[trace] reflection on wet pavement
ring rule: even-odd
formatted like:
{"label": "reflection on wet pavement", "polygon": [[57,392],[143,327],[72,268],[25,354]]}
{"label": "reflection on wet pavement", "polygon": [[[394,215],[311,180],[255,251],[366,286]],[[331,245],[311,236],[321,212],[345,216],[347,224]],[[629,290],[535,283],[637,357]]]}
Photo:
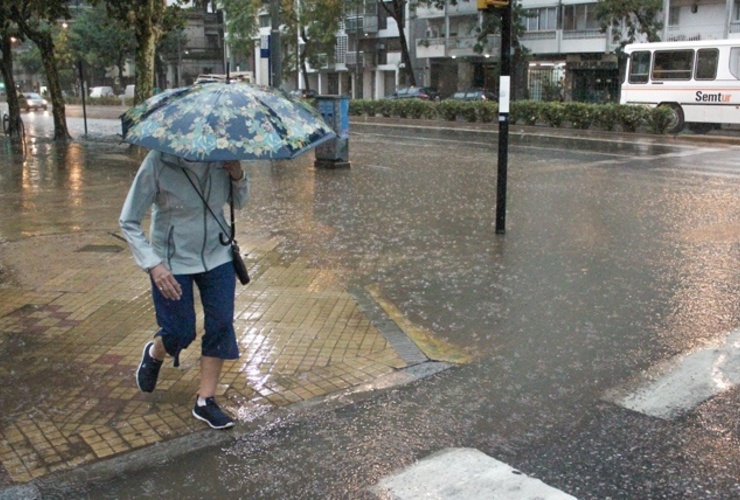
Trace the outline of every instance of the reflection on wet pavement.
{"label": "reflection on wet pavement", "polygon": [[[245,358],[230,372],[232,403],[248,421],[259,409],[251,405],[256,394],[279,405],[298,396],[306,384],[319,391],[357,382],[332,353],[328,359],[317,342],[343,349],[340,326],[323,326],[304,336],[318,318],[302,311],[321,311],[320,318],[341,312],[345,326],[371,336],[358,345],[371,351],[354,358],[355,367],[369,358],[373,369],[390,372],[402,365],[345,292],[350,285],[377,291],[406,318],[440,340],[460,345],[478,356],[478,361],[428,383],[345,412],[309,421],[300,428],[261,429],[213,461],[212,494],[223,477],[226,487],[278,496],[287,489],[317,496],[332,488],[335,494],[354,493],[392,468],[439,447],[476,444],[505,456],[565,428],[567,457],[591,452],[572,425],[589,408],[594,442],[605,435],[591,407],[607,389],[661,360],[683,353],[740,325],[737,214],[740,210],[737,186],[740,175],[720,177],[695,173],[713,162],[732,162],[737,151],[720,147],[701,151],[681,145],[594,144],[527,137],[511,145],[507,236],[493,235],[496,173],[494,146],[482,140],[464,141],[443,130],[430,139],[353,132],[351,170],[331,172],[312,169],[310,157],[291,163],[250,163],[253,200],[238,216],[239,240],[247,244],[256,279],[272,289],[246,288],[240,293],[242,312],[238,321]],[[98,320],[119,318],[104,331],[118,340],[110,352],[99,351],[110,340],[102,335],[64,366],[50,346],[37,357],[69,370],[92,360],[99,365],[86,379],[123,380],[132,372],[152,322],[145,284],[125,252],[68,258],[85,245],[110,245],[120,204],[139,162],[122,146],[94,142],[75,152],[55,151],[42,142],[34,146],[42,153],[0,172],[0,216],[6,300],[14,300],[3,338],[12,353],[31,343],[17,331],[35,327],[35,315],[69,328],[95,331]],[[127,380],[110,387],[131,400],[126,419],[111,420],[104,436],[87,427],[68,428],[66,446],[92,454],[109,452],[98,442],[132,443],[173,434],[160,415],[190,429],[180,407],[192,388],[186,372],[167,375],[168,392],[150,399],[131,393]],[[28,469],[57,466],[26,450],[42,438],[14,429],[12,450],[2,449],[0,458]],[[57,305],[57,293],[71,301],[87,295],[89,289],[107,306],[95,321]],[[675,436],[675,448],[712,464],[711,450],[726,451],[716,441],[703,452],[703,436]],[[92,270],[79,261],[121,270],[110,284],[89,287]],[[619,428],[620,418],[605,419],[604,428],[623,437],[620,461],[641,446]],[[59,413],[103,418],[111,397],[97,394],[89,414],[70,406]],[[47,394],[39,393],[42,436],[55,412]],[[733,435],[732,418],[707,418],[719,436]],[[137,318],[119,340],[121,314]],[[86,159],[84,171],[73,174],[74,157]],[[609,464],[610,448],[604,445],[597,465]],[[268,377],[269,365],[276,358],[284,369]],[[48,268],[56,269],[59,278],[47,287]],[[664,427],[655,435],[670,439],[673,429]],[[327,453],[327,460],[316,463],[316,448]],[[313,361],[297,355],[308,350],[316,354]],[[343,484],[326,485],[327,473]],[[521,459],[536,464],[544,455]],[[81,390],[76,403],[86,410]],[[367,369],[365,381],[379,375]],[[561,471],[576,477],[583,470]],[[635,459],[633,474],[644,464]]]}

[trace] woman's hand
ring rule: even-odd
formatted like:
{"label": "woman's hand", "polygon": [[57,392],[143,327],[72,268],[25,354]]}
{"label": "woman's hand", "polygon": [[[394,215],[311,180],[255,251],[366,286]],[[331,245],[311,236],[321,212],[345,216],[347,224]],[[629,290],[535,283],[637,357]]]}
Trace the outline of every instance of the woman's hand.
{"label": "woman's hand", "polygon": [[164,297],[171,300],[179,300],[182,295],[182,290],[180,285],[176,280],[170,271],[164,264],[161,263],[149,270],[150,274],[155,285]]}
{"label": "woman's hand", "polygon": [[223,164],[224,169],[227,171],[233,181],[238,181],[242,179],[244,174],[241,165],[239,161],[232,160],[230,161],[224,161]]}

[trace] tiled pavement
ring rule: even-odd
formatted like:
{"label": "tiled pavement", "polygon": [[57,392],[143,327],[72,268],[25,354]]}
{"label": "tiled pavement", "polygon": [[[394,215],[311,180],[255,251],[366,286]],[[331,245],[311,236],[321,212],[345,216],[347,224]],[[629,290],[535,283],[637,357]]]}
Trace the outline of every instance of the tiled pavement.
{"label": "tiled pavement", "polygon": [[[205,429],[203,424],[191,417],[190,410],[198,384],[198,340],[181,357],[181,368],[164,365],[156,391],[151,394],[139,393],[133,378],[144,343],[156,330],[147,274],[137,270],[126,244],[113,234],[83,234],[40,236],[2,243],[3,283],[0,287],[0,382],[3,386],[0,425],[0,487],[24,483],[57,471],[64,471]],[[221,404],[243,421],[272,408],[286,406],[370,382],[426,358],[403,356],[381,333],[345,286],[330,271],[310,268],[301,259],[285,262],[271,241],[241,241],[253,279],[247,287],[237,286],[235,325],[242,358],[225,365],[219,390]]]}

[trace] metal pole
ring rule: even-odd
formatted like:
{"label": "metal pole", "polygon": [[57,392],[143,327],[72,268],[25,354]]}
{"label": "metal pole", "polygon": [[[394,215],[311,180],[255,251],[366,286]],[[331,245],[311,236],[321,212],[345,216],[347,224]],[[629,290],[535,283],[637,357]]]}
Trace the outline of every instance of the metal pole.
{"label": "metal pole", "polygon": [[301,7],[300,0],[296,0],[297,25],[296,30],[296,89],[300,89],[306,85],[301,86],[301,65],[300,52],[301,30],[301,13],[300,9]]}
{"label": "metal pole", "polygon": [[499,114],[499,143],[496,212],[495,234],[505,234],[506,202],[508,158],[509,116],[510,76],[511,26],[511,2],[500,10],[501,14],[501,76]]}
{"label": "metal pole", "polygon": [[[359,84],[360,60],[360,56],[359,17],[359,0],[355,4],[355,70],[354,87],[353,98],[355,99],[359,98],[360,93]],[[364,15],[364,5],[363,7],[363,17]]]}
{"label": "metal pole", "polygon": [[82,61],[78,59],[78,70],[80,82],[81,93],[83,112],[83,116],[85,135],[86,137],[88,134],[87,120],[86,111],[86,92],[84,82]]}
{"label": "metal pole", "polygon": [[282,87],[282,71],[280,37],[280,17],[279,13],[280,5],[280,0],[271,0],[271,32],[269,48],[270,53],[271,85],[276,88]]}

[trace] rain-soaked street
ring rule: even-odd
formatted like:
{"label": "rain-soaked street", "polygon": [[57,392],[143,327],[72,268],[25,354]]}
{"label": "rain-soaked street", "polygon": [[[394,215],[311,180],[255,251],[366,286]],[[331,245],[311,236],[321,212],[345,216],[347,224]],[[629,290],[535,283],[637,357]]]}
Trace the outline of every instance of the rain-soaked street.
{"label": "rain-soaked street", "polygon": [[[451,128],[416,128],[352,123],[350,145],[351,169],[315,170],[312,153],[292,162],[245,164],[251,181],[252,201],[238,216],[240,235],[277,239],[279,253],[286,259],[301,257],[317,269],[330,269],[338,287],[376,290],[409,320],[438,339],[467,351],[474,359],[407,384],[352,396],[341,396],[324,405],[286,412],[227,444],[177,456],[141,470],[124,470],[105,482],[45,487],[44,494],[84,498],[133,498],[137,497],[354,499],[377,497],[368,489],[388,475],[445,448],[474,448],[577,498],[662,498],[731,499],[740,497],[740,404],[738,342],[726,354],[732,369],[716,368],[716,395],[662,418],[620,406],[614,393],[627,393],[650,376],[655,367],[717,343],[740,327],[740,147],[731,141],[641,140],[636,135],[547,136],[542,129],[513,133],[510,146],[506,235],[495,235],[496,135]],[[6,147],[0,167],[0,244],[34,237],[92,231],[117,232],[117,215],[140,157],[108,136],[117,132],[116,120],[98,119],[91,139],[60,146],[43,139],[32,141],[24,158]],[[25,115],[28,129],[48,130],[44,117]],[[15,279],[0,255],[0,279],[3,284]]]}

